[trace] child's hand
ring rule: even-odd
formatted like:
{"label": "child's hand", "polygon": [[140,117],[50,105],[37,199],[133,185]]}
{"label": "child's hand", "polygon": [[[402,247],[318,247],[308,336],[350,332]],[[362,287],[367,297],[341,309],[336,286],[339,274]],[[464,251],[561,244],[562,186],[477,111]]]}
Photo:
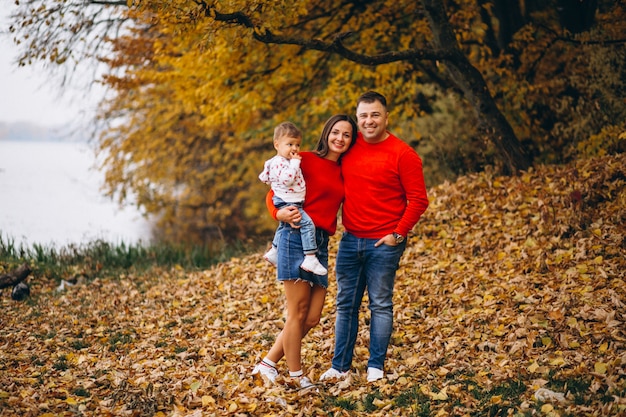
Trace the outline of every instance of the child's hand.
{"label": "child's hand", "polygon": [[291,154],[291,159],[301,160],[302,158],[298,151],[292,150],[290,156]]}

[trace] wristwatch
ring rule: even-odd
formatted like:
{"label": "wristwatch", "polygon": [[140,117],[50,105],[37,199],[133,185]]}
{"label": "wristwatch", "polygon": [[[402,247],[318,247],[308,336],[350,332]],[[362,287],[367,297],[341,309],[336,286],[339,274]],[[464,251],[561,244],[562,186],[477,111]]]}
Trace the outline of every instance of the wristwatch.
{"label": "wristwatch", "polygon": [[393,237],[395,238],[396,244],[400,244],[400,243],[404,242],[405,238],[405,237],[395,232],[393,232]]}

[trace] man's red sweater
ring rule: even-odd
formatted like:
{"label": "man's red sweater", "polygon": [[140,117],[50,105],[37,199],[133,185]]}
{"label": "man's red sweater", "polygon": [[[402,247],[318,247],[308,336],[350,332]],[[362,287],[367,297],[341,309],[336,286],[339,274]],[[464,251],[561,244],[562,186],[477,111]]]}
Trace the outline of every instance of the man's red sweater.
{"label": "man's red sweater", "polygon": [[346,230],[360,238],[378,239],[393,232],[406,236],[417,222],[428,206],[428,199],[422,169],[422,162],[416,151],[391,133],[384,141],[374,144],[366,143],[359,132],[356,143],[344,157],[341,164],[344,181],[345,197],[342,213],[342,222]]}

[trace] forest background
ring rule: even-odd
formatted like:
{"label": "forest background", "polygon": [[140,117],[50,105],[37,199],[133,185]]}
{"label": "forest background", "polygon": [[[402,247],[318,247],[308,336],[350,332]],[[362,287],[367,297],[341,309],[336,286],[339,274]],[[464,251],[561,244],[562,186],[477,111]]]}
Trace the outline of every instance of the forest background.
{"label": "forest background", "polygon": [[353,114],[356,97],[366,90],[376,90],[387,96],[391,106],[390,129],[416,149],[422,157],[428,187],[489,167],[503,174],[515,173],[537,164],[558,163],[623,151],[625,124],[626,37],[624,3],[609,1],[344,1],[314,0],[292,1],[175,1],[141,0],[116,1],[18,0],[13,10],[11,29],[15,41],[21,45],[20,66],[43,61],[62,86],[84,68],[92,68],[94,76],[89,82],[103,84],[109,92],[101,104],[91,137],[102,157],[108,195],[124,203],[131,195],[138,207],[158,219],[158,232],[161,240],[199,244],[269,236],[275,225],[266,213],[263,200],[268,188],[256,178],[265,160],[274,153],[271,143],[273,126],[286,119],[295,122],[304,132],[304,149],[313,147],[324,121],[335,112]]}

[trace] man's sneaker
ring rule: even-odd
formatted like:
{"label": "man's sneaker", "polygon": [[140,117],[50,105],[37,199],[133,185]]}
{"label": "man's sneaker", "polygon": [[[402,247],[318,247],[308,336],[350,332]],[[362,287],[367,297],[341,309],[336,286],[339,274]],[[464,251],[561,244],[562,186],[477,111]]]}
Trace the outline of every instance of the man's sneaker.
{"label": "man's sneaker", "polygon": [[271,249],[266,252],[263,257],[266,260],[274,266],[277,266],[277,252],[278,254],[277,248],[273,247],[272,245]]}
{"label": "man's sneaker", "polygon": [[267,378],[271,383],[275,383],[276,379],[278,376],[278,371],[273,367],[262,362],[255,366],[251,374],[252,375],[260,374],[263,377]]}
{"label": "man's sneaker", "polygon": [[300,266],[303,270],[310,272],[316,275],[326,275],[328,271],[319,261],[315,255],[310,256],[305,256],[304,260]]}
{"label": "man's sneaker", "polygon": [[374,382],[379,380],[383,378],[384,376],[384,372],[380,369],[375,368],[371,367],[368,367],[367,372],[367,381],[370,382]]}
{"label": "man's sneaker", "polygon": [[319,379],[320,381],[327,380],[338,380],[346,378],[348,375],[348,371],[344,372],[341,372],[331,367],[330,369],[329,369],[321,375]]}

